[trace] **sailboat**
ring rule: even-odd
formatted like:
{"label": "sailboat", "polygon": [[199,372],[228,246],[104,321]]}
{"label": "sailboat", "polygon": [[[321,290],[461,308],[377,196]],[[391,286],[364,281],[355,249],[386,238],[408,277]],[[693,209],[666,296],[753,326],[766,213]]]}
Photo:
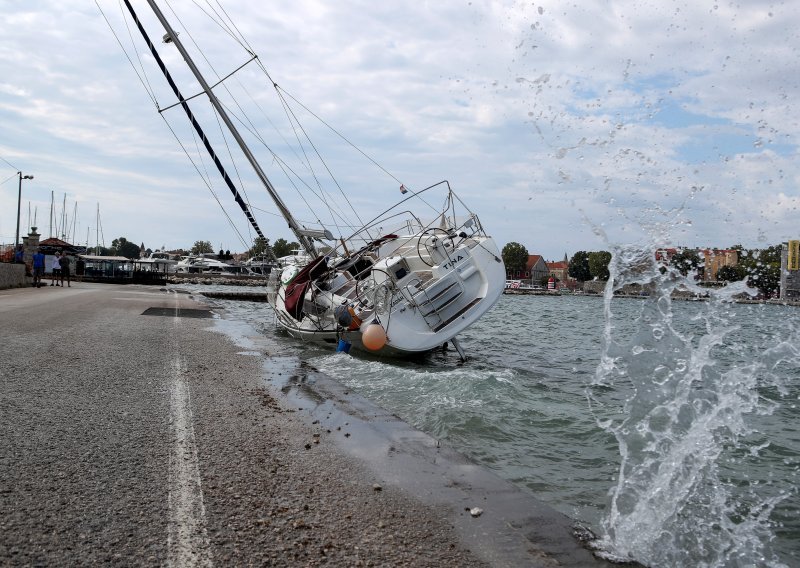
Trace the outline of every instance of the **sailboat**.
{"label": "sailboat", "polygon": [[[225,125],[303,249],[291,263],[271,272],[267,294],[278,324],[293,336],[303,340],[335,344],[340,351],[363,350],[380,355],[405,356],[424,353],[451,343],[463,358],[467,357],[457,337],[482,317],[501,297],[505,284],[505,268],[497,246],[476,215],[460,199],[445,180],[416,191],[400,184],[401,200],[348,233],[335,237],[327,227],[309,228],[299,223],[282,199],[223,105],[155,1],[147,2],[164,29],[163,42],[175,46],[211,104],[219,120]],[[264,237],[251,212],[228,176],[189,107],[135,13],[128,0],[124,2],[178,100],[252,226]]]}

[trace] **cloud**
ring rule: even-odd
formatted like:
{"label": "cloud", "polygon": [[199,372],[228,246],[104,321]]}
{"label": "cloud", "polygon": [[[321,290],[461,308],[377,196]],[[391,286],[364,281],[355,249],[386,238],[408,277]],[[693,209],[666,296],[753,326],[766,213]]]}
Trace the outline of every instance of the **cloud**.
{"label": "cloud", "polygon": [[[246,52],[229,39],[241,32],[270,74],[264,77],[253,62],[224,83],[252,108],[257,103],[276,125],[286,126],[285,109],[275,103],[271,80],[335,127],[409,187],[422,187],[448,178],[502,245],[513,239],[550,258],[606,246],[593,230],[600,226],[614,243],[649,238],[653,235],[682,244],[761,246],[796,236],[793,221],[798,202],[798,57],[800,10],[786,3],[750,2],[746,5],[617,1],[601,3],[523,2],[434,2],[411,4],[287,1],[267,10],[242,0],[224,2],[227,30],[193,7],[181,4],[181,36],[189,45],[202,41],[204,58],[197,59],[212,77],[222,77],[247,60]],[[47,218],[51,192],[78,203],[82,242],[99,203],[108,241],[118,236],[156,246],[189,246],[196,240],[209,240],[231,250],[244,250],[253,235],[196,139],[178,107],[163,113],[206,178],[200,177],[157,112],[145,84],[163,108],[175,100],[131,24],[125,25],[117,2],[100,2],[127,53],[127,58],[95,6],[82,1],[10,2],[6,10],[7,29],[0,40],[0,62],[7,71],[0,84],[0,180],[0,241],[13,241],[16,207],[16,168],[37,176],[24,184],[25,201]],[[397,197],[397,183],[316,124],[302,107],[293,106],[358,210],[374,213]],[[296,134],[290,127],[278,137],[259,109],[250,113],[270,147],[255,139],[255,150],[287,201],[303,220],[326,219],[324,213],[310,213],[268,150],[282,151]],[[245,168],[232,170],[246,189],[267,236],[291,238],[273,206]],[[186,96],[200,91],[175,49],[160,43],[161,33],[144,5],[136,7]],[[233,141],[219,137],[217,121],[197,100],[191,104],[225,157]],[[340,204],[345,199],[317,162],[315,170]],[[206,183],[225,206],[241,237],[231,228]],[[289,153],[297,173],[309,169]]]}

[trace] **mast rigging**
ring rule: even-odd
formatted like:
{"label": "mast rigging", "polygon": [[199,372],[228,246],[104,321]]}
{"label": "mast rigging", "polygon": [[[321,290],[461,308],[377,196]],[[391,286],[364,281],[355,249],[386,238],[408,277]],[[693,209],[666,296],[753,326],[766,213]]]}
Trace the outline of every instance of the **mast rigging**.
{"label": "mast rigging", "polygon": [[[169,23],[153,0],[147,0],[150,7],[166,31],[165,42],[174,43],[189,68],[204,90],[217,113],[233,136],[247,159],[303,248],[311,255],[317,255],[312,239],[308,237],[292,216],[267,177],[209,85],[195,64]],[[124,0],[126,6],[157,63],[194,128],[213,160],[219,172],[242,210],[256,231],[259,237],[266,238],[257,223],[225,169],[179,89],[175,83],[135,12],[129,0]]]}

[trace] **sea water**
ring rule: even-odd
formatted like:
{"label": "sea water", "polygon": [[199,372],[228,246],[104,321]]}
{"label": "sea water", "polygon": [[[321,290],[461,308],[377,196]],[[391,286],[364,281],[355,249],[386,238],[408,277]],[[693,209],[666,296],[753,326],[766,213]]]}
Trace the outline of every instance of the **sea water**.
{"label": "sea water", "polygon": [[636,272],[625,267],[636,265],[619,252],[618,281],[645,281],[651,285],[650,296],[633,299],[594,296],[506,296],[483,318],[460,337],[469,359],[462,363],[454,349],[436,351],[417,361],[383,360],[367,356],[352,356],[296,341],[276,329],[269,307],[260,303],[214,300],[222,304],[228,317],[245,320],[322,371],[573,518],[597,534],[600,553],[611,558],[632,558],[651,566],[800,566],[800,501],[796,489],[800,460],[800,364],[797,307],[734,304],[727,293],[706,302],[672,301],[669,292],[676,282],[652,269]]}

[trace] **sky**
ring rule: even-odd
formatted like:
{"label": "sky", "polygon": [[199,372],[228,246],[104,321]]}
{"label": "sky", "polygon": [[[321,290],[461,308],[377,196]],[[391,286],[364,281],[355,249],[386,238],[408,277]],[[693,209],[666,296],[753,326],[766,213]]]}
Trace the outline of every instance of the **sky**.
{"label": "sky", "polygon": [[[226,14],[257,55],[269,78],[252,62],[226,82],[249,96],[264,143],[255,149],[260,162],[294,215],[302,221],[326,219],[293,188],[269,151],[281,150],[294,133],[272,127],[273,81],[382,166],[378,169],[324,131],[306,112],[297,115],[325,158],[349,203],[367,219],[399,199],[399,183],[416,190],[446,179],[501,247],[512,240],[553,261],[581,250],[608,250],[620,245],[760,248],[799,237],[800,5],[791,1],[485,1],[441,0],[424,2],[318,1],[180,0],[160,3],[188,45],[202,45],[200,60],[222,78],[247,62],[249,55],[209,14]],[[4,0],[0,59],[0,243],[14,243],[20,172],[35,178],[22,180],[21,234],[35,221],[44,237],[65,235],[74,244],[106,244],[119,236],[151,248],[189,248],[199,239],[235,253],[248,249],[255,235],[207,157],[200,154],[179,108],[158,112],[176,101],[119,2],[108,0]],[[268,196],[241,164],[230,174],[242,188],[266,237],[293,239]],[[199,91],[174,47],[160,42],[164,32],[153,19],[146,2],[135,0],[133,4],[186,97]],[[216,134],[219,125],[200,97],[190,104],[209,131]],[[221,138],[216,150],[223,157],[234,150]]]}

